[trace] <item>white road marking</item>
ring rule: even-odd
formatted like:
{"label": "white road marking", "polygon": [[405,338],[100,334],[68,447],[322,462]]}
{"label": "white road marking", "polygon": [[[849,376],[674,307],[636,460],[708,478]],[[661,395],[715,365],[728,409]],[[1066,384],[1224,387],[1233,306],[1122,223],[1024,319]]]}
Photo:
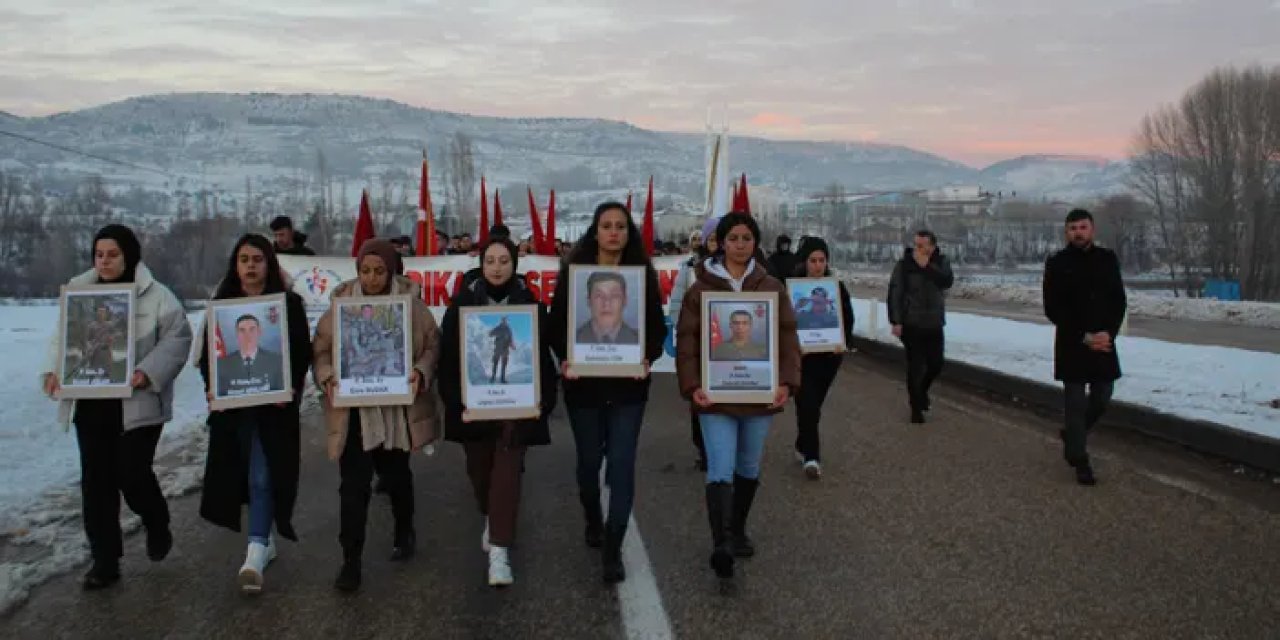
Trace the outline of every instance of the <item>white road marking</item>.
{"label": "white road marking", "polygon": [[[659,591],[650,561],[634,514],[629,518],[628,531],[622,546],[622,556],[627,578],[616,586],[624,634],[628,640],[668,640],[675,637]],[[603,512],[608,513],[609,490],[606,484],[601,494]]]}

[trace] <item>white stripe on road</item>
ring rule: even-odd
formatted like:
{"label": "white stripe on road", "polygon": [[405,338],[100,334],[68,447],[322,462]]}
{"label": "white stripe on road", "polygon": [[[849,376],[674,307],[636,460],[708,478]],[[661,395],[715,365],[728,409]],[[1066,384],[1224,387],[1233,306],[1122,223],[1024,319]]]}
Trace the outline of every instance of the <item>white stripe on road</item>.
{"label": "white stripe on road", "polygon": [[[666,640],[674,638],[669,619],[665,610],[648,555],[634,514],[629,518],[628,529],[622,548],[622,558],[626,572],[626,579],[616,586],[624,634],[628,640]],[[609,489],[606,484],[601,496],[603,512],[608,513]]]}
{"label": "white stripe on road", "polygon": [[622,551],[623,560],[627,571],[627,578],[616,586],[624,632],[628,640],[664,640],[675,638],[656,583],[652,567],[634,515],[630,518],[628,534],[625,538]]}

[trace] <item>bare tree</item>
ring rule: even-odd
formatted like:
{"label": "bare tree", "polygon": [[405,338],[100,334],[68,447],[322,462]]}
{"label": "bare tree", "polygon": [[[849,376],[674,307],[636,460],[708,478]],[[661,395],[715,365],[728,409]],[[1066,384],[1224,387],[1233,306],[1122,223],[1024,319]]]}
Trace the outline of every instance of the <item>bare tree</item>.
{"label": "bare tree", "polygon": [[476,206],[477,178],[472,140],[465,133],[457,132],[450,141],[443,174],[450,217],[447,226],[450,233],[459,233],[466,228],[468,212],[475,212]]}

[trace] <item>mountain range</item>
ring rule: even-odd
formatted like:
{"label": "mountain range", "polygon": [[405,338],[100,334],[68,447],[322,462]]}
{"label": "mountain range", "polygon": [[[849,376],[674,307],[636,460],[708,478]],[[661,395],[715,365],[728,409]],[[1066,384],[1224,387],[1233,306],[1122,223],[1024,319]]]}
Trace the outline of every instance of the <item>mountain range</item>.
{"label": "mountain range", "polygon": [[[597,119],[486,117],[419,108],[383,99],[336,95],[186,93],[146,96],[56,115],[24,118],[0,112],[0,124],[6,131],[80,152],[75,153],[6,136],[0,138],[0,171],[38,177],[45,186],[70,185],[88,175],[102,175],[111,188],[137,187],[170,193],[176,190],[245,193],[247,181],[255,193],[281,192],[314,183],[322,155],[326,174],[356,190],[385,180],[414,181],[424,143],[428,143],[435,178],[444,165],[448,143],[458,133],[471,138],[477,172],[486,174],[491,185],[522,188],[526,183],[565,191],[636,186],[654,174],[658,189],[696,199],[705,181],[705,137],[701,134],[650,131],[621,122]],[[811,195],[838,181],[846,191],[918,189],[957,184],[977,184],[990,191],[1017,191],[1020,195],[1066,199],[1088,198],[1122,190],[1127,165],[1101,159],[1071,156],[1024,156],[979,169],[904,146],[847,142],[784,141],[732,136],[730,142],[730,167],[735,176],[744,171],[752,184],[767,184],[789,198]]]}

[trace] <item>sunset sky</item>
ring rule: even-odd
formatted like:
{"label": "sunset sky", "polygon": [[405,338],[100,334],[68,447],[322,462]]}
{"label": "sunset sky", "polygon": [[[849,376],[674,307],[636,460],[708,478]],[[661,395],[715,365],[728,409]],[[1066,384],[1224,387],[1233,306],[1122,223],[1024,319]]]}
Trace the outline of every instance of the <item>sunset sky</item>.
{"label": "sunset sky", "polygon": [[389,98],[417,106],[497,116],[600,117],[663,130],[701,130],[708,105],[727,112],[732,132],[771,137],[899,143],[976,165],[1027,153],[1066,153],[1121,157],[1142,114],[1177,97],[1209,70],[1220,65],[1280,64],[1280,0],[910,0],[862,2],[851,0],[493,0],[486,2],[277,0],[209,1],[139,0],[121,8],[103,0],[0,1],[0,109],[28,117],[75,109],[143,94],[180,91],[266,91],[358,94]]}

